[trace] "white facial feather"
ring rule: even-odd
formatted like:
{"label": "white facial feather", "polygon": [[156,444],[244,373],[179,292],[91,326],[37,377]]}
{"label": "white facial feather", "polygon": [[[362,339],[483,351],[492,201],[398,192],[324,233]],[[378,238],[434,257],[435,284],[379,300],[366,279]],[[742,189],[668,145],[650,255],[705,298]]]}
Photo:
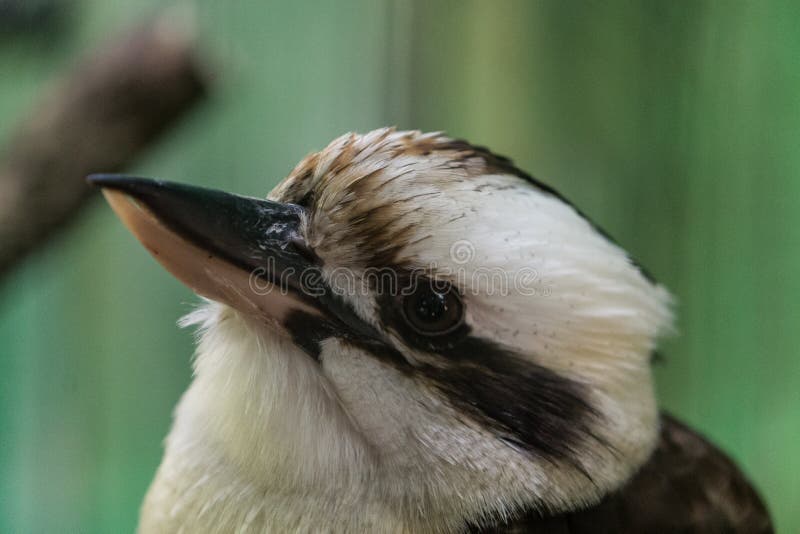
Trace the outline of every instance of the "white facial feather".
{"label": "white facial feather", "polygon": [[[643,277],[621,249],[608,241],[569,205],[516,176],[480,171],[480,160],[453,167],[450,153],[397,150],[398,144],[443,139],[437,135],[379,130],[363,136],[343,136],[308,163],[316,197],[313,213],[305,226],[306,238],[324,262],[329,283],[336,288],[343,267],[360,283],[367,244],[348,222],[354,206],[379,218],[380,228],[404,230],[394,253],[403,262],[454,282],[462,293],[471,334],[493,342],[586,387],[598,416],[593,431],[607,446],[583,443],[577,457],[579,465],[541,460],[497,438],[494,432],[463,414],[440,391],[378,359],[365,350],[333,338],[323,341],[318,363],[299,349],[279,330],[217,303],[207,303],[185,321],[201,327],[193,382],[177,409],[164,460],[143,507],[142,531],[226,530],[232,525],[257,531],[456,531],[470,521],[515,514],[532,505],[558,511],[593,502],[620,485],[649,457],[657,434],[657,413],[649,362],[657,337],[670,328],[669,294]],[[382,323],[374,294],[350,291],[343,297],[365,321],[380,329],[409,361],[428,358]],[[294,186],[291,176],[270,197],[286,197]],[[348,150],[347,166],[340,161]]]}

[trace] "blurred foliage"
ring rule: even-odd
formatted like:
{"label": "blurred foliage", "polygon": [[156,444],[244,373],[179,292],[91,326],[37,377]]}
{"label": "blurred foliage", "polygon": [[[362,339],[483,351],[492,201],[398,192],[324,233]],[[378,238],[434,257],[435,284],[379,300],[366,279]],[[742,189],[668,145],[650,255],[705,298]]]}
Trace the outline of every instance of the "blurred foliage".
{"label": "blurred foliage", "polygon": [[[796,362],[800,345],[800,179],[800,68],[799,4],[792,2],[620,2],[359,0],[306,3],[195,1],[190,4],[219,73],[216,99],[186,122],[132,171],[262,196],[305,154],[347,130],[365,131],[383,125],[447,131],[513,157],[524,168],[558,188],[611,233],[677,295],[680,333],[664,345],[665,362],[657,370],[662,404],[708,434],[738,460],[762,490],[782,532],[800,532],[800,365]],[[99,200],[74,227],[0,286],[0,532],[112,532],[133,530],[142,497],[158,463],[171,410],[189,379],[193,337],[174,323],[197,299],[154,263]],[[85,0],[70,3],[72,28],[55,49],[41,50],[0,39],[0,143],[33,102],[47,80],[73,62],[75,55],[163,4],[157,1]]]}

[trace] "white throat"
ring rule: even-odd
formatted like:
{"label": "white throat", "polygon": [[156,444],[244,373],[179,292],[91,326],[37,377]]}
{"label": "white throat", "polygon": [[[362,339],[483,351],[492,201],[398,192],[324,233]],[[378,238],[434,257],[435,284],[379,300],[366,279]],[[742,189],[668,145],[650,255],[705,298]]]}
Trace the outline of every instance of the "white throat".
{"label": "white throat", "polygon": [[[317,364],[288,341],[279,336],[263,336],[264,330],[229,308],[211,302],[187,317],[185,323],[198,324],[202,332],[195,360],[195,378],[175,410],[173,426],[167,439],[164,459],[142,506],[140,531],[228,531],[235,525],[256,531],[315,530],[314,526],[331,525],[344,501],[360,502],[368,512],[368,500],[361,493],[368,487],[374,463],[371,452],[342,411],[337,408],[333,393],[315,368]],[[342,523],[337,529],[352,526]]]}

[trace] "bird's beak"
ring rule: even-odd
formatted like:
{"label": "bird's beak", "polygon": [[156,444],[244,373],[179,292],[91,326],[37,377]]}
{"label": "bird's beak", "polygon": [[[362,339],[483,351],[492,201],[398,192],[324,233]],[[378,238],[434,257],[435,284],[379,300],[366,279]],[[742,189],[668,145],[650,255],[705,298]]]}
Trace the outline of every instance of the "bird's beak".
{"label": "bird's beak", "polygon": [[300,233],[304,210],[299,206],[240,196],[215,190],[162,181],[115,175],[91,175],[87,181],[100,187],[109,203],[126,226],[164,267],[198,294],[230,305],[241,311],[257,314],[268,320],[282,322],[295,310],[318,315],[322,313],[310,287],[303,287],[302,278],[314,280],[314,270],[319,268],[316,257],[305,245]]}

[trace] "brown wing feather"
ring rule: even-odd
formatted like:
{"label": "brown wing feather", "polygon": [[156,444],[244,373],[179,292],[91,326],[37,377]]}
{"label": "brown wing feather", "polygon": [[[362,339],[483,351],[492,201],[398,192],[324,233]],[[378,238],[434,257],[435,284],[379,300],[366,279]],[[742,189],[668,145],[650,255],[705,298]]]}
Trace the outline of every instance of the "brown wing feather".
{"label": "brown wing feather", "polygon": [[505,533],[593,534],[610,533],[698,533],[765,534],[774,532],[765,505],[749,482],[729,458],[704,438],[670,416],[663,414],[660,442],[652,457],[625,487],[588,509],[547,518],[534,513],[480,532]]}

